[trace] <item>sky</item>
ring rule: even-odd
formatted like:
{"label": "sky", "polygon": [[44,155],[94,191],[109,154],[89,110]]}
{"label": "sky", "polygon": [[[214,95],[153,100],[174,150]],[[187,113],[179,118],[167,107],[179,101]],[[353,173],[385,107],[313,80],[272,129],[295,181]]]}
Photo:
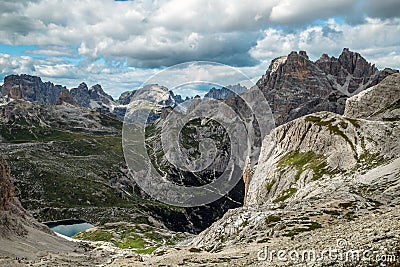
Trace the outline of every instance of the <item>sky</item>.
{"label": "sky", "polygon": [[317,59],[324,53],[337,58],[345,46],[357,52],[379,68],[390,67],[400,69],[400,0],[229,0],[114,1],[110,0],[34,0],[30,1],[2,0],[0,6],[0,80],[10,74],[27,74],[40,76],[42,80],[64,85],[70,88],[76,87],[83,81],[90,85],[100,83],[104,90],[116,98],[124,91],[136,89],[151,76],[168,67],[190,61],[211,61],[235,67],[256,82],[267,69],[272,59],[294,51],[305,50],[313,61]]}

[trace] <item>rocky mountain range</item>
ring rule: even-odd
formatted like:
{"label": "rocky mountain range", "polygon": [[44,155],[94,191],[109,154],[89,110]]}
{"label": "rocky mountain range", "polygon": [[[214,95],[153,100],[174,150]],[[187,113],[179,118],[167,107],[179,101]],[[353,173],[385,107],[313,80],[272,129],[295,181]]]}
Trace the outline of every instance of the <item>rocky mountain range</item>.
{"label": "rocky mountain range", "polygon": [[[5,77],[3,85],[0,88],[0,92],[4,99],[22,99],[36,103],[42,106],[59,105],[65,102],[80,107],[96,110],[122,121],[126,111],[126,107],[130,102],[136,91],[135,90],[123,92],[118,100],[114,100],[110,95],[104,92],[100,84],[93,85],[89,88],[86,83],[82,82],[78,87],[68,90],[65,86],[55,85],[50,82],[43,83],[40,77],[24,74],[19,75],[10,75]],[[173,107],[178,104],[183,102],[182,97],[173,93],[163,86],[155,85],[147,85],[169,93],[168,99],[160,100],[159,104]]]}
{"label": "rocky mountain range", "polygon": [[[140,249],[157,257],[147,259],[149,264],[166,264],[165,258],[177,264],[201,264],[203,259],[217,263],[231,263],[246,266],[257,263],[257,251],[267,245],[275,248],[296,246],[304,247],[306,243],[321,241],[323,246],[330,246],[336,236],[349,236],[343,229],[347,226],[360,234],[347,237],[356,246],[368,248],[375,253],[382,253],[380,246],[394,248],[386,253],[400,251],[399,224],[389,217],[398,218],[400,175],[399,163],[400,75],[391,69],[379,70],[357,53],[344,49],[339,58],[324,55],[315,62],[309,60],[305,52],[294,52],[274,60],[257,84],[269,102],[277,125],[263,140],[254,139],[254,144],[262,145],[261,152],[255,163],[233,190],[214,203],[194,208],[179,208],[157,202],[148,196],[134,183],[125,163],[121,146],[122,122],[127,106],[135,95],[147,90],[124,92],[117,101],[103,91],[100,85],[89,87],[84,82],[72,90],[49,82],[43,83],[40,78],[23,74],[7,76],[1,88],[0,115],[0,151],[9,163],[0,160],[0,218],[11,234],[23,239],[31,233],[52,234],[23,209],[13,196],[18,196],[23,206],[39,221],[79,218],[93,223],[99,227],[79,237],[90,240],[113,242],[123,248],[127,239],[131,242],[150,243],[149,247],[140,245]],[[216,141],[219,158],[202,173],[184,173],[168,162],[160,143],[160,130],[168,113],[185,100],[161,85],[147,85],[152,94],[145,97],[157,103],[157,108],[151,111],[146,131],[146,148],[156,170],[175,183],[187,186],[196,186],[210,182],[229,157],[229,139],[219,124],[194,120],[183,127],[180,141],[194,161],[199,155],[199,139],[208,138]],[[231,92],[245,92],[246,88],[236,84],[234,87],[212,88],[206,96],[223,101],[237,111],[251,124],[253,118],[247,117],[242,101]],[[169,230],[201,233],[193,239],[188,247],[173,249],[164,244],[175,234]],[[121,259],[121,265],[141,266],[143,258]],[[189,109],[195,106],[198,99],[191,99]],[[121,221],[128,222],[121,225],[107,224]],[[70,252],[70,245],[65,245],[65,250]],[[228,260],[227,255],[236,255]]]}
{"label": "rocky mountain range", "polygon": [[[378,70],[373,64],[366,61],[360,54],[345,48],[338,58],[324,54],[317,61],[311,61],[305,51],[292,52],[288,55],[274,59],[265,74],[256,83],[259,89],[262,90],[274,114],[276,124],[279,125],[304,115],[319,111],[329,111],[343,115],[346,98],[377,84],[389,75],[399,71],[391,69]],[[39,77],[23,74],[6,76],[0,90],[2,96],[14,99],[23,99],[35,102],[41,105],[50,105],[65,102],[79,105],[86,108],[95,109],[118,119],[122,120],[126,111],[126,106],[131,100],[136,91],[129,91],[122,93],[119,99],[115,100],[103,90],[101,86],[97,84],[89,88],[84,82],[77,87],[69,90],[64,86],[56,85],[50,82],[43,83]],[[205,97],[220,99],[227,99],[231,93],[241,94],[248,89],[239,84],[235,85],[228,85],[222,88],[211,88]],[[183,102],[182,96],[170,92],[170,98],[163,103],[172,106]],[[170,91],[163,86],[158,87],[164,90]]]}
{"label": "rocky mountain range", "polygon": [[101,86],[97,84],[89,88],[87,86],[85,83],[81,83],[77,88],[72,88],[70,91],[70,95],[73,100],[78,103],[83,107],[95,109],[93,108],[100,108],[104,105],[107,107],[111,105],[114,101],[112,97],[104,92]]}
{"label": "rocky mountain range", "polygon": [[[224,216],[185,245],[158,248],[149,258],[143,259],[148,266],[172,265],[205,266],[231,265],[238,266],[398,266],[400,262],[400,193],[400,160],[399,155],[400,133],[400,74],[392,74],[379,83],[347,99],[343,115],[325,111],[308,114],[281,125],[265,137],[258,163],[249,173],[249,183],[244,206],[227,211]],[[116,266],[141,266],[141,261],[121,258],[114,261]]]}
{"label": "rocky mountain range", "polygon": [[296,52],[292,52],[288,55],[274,59],[266,72],[256,84],[263,92],[274,114],[276,124],[279,125],[304,115],[319,111],[330,111],[339,114],[343,114],[346,99],[351,96],[358,93],[363,90],[377,84],[389,75],[398,72],[398,70],[389,69],[379,70],[373,65],[365,60],[359,53],[353,52],[345,48],[338,58],[333,57],[323,54],[320,59],[314,62],[309,59],[305,51]]}
{"label": "rocky mountain range", "polygon": [[[71,142],[79,144],[83,147],[89,146],[93,148],[96,143],[91,143],[90,138],[102,138],[105,145],[111,142],[117,145],[122,125],[117,121],[123,119],[127,106],[137,91],[124,92],[117,101],[103,91],[100,85],[95,85],[89,88],[85,83],[81,83],[77,88],[67,89],[63,86],[55,85],[50,82],[43,83],[39,77],[23,75],[7,75],[1,88],[3,103],[1,107],[1,134],[3,153],[17,156],[10,159],[11,167],[17,169],[17,188],[21,185],[31,185],[27,189],[34,188],[29,176],[34,173],[43,177],[55,172],[58,167],[49,165],[45,169],[35,163],[42,151],[53,151],[54,160],[64,157],[59,148],[52,147],[47,141],[58,141],[60,133],[66,140],[62,143],[71,147]],[[289,121],[301,115],[321,110],[332,111],[339,114],[344,112],[344,102],[351,95],[380,82],[384,77],[397,71],[387,69],[379,71],[358,54],[345,49],[338,59],[324,55],[315,62],[310,61],[305,52],[292,52],[287,56],[274,59],[266,73],[257,83],[269,102],[277,124]],[[88,149],[100,161],[111,163],[108,170],[93,177],[101,177],[123,195],[135,188],[124,173],[125,166],[121,150],[116,148],[117,154],[113,157],[103,151]],[[155,95],[147,96],[158,103],[159,109],[153,111],[148,122],[156,122],[149,128],[162,124],[162,120],[158,121],[164,107],[174,107],[184,101],[181,96],[177,95],[160,85],[146,85]],[[248,89],[238,84],[217,89],[212,87],[205,96],[226,101],[231,107],[239,107],[241,102],[233,96],[232,92],[240,94]],[[20,194],[25,195],[21,199],[35,214],[43,219],[47,217],[34,203],[39,203],[44,200],[43,194],[38,198],[35,193],[20,190]],[[238,190],[234,194],[233,202],[217,212],[217,217],[209,214],[203,217],[211,218],[207,224],[211,222],[230,208],[244,202],[244,185],[239,185]],[[28,158],[19,154],[28,147],[36,152]],[[80,164],[74,163],[70,173],[81,173]],[[93,203],[93,198],[83,197],[82,201]],[[158,157],[155,163],[163,165],[162,157]],[[24,170],[28,165],[38,167],[34,169]],[[70,156],[85,152],[71,151]],[[74,133],[89,134],[88,138]],[[19,143],[18,146],[8,144],[8,142]],[[204,226],[198,226],[196,231],[202,230]],[[32,145],[33,140],[41,142]],[[39,185],[40,190],[47,191]],[[195,184],[201,181],[190,181]],[[155,152],[160,148],[154,147]],[[22,159],[29,159],[25,163]]]}

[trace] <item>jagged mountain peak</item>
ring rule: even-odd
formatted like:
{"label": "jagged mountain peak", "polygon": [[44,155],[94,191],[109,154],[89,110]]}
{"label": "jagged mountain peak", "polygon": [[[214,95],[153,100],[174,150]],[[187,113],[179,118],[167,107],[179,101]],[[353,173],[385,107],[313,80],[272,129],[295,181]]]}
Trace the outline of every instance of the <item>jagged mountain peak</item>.
{"label": "jagged mountain peak", "polygon": [[327,54],[323,54],[319,59],[314,62],[309,59],[305,51],[293,51],[286,56],[275,58],[271,63],[265,74],[258,80],[257,85],[263,92],[272,109],[275,118],[275,122],[279,125],[304,115],[323,110],[343,114],[346,98],[379,83],[387,76],[398,71],[389,69],[379,71],[373,64],[369,63],[358,53],[350,51],[348,48],[344,48],[339,58],[331,57]]}
{"label": "jagged mountain peak", "polygon": [[267,72],[269,71],[271,73],[275,72],[276,70],[286,62],[287,58],[287,56],[283,56],[273,59],[267,71]]}
{"label": "jagged mountain peak", "polygon": [[4,97],[9,97],[15,99],[24,99],[30,101],[36,102],[42,105],[54,104],[58,98],[61,91],[66,89],[66,86],[56,85],[50,82],[43,83],[40,77],[24,74],[20,75],[9,75],[4,78],[4,82],[1,88],[1,95]]}
{"label": "jagged mountain peak", "polygon": [[88,90],[88,86],[87,85],[85,82],[81,82],[78,87],[78,89],[83,90]]}
{"label": "jagged mountain peak", "polygon": [[79,104],[75,101],[74,100],[71,96],[68,90],[66,89],[61,91],[59,96],[55,103],[55,105],[62,105],[64,103],[70,104],[75,106],[79,106]]}
{"label": "jagged mountain peak", "polygon": [[106,93],[105,93],[100,84],[93,85],[90,89],[85,82],[80,83],[78,87],[68,90],[65,86],[55,85],[51,82],[42,82],[41,77],[24,74],[18,75],[13,74],[5,77],[3,85],[1,87],[1,95],[4,97],[8,97],[14,99],[22,99],[34,102],[44,106],[63,103],[67,103],[75,105],[79,104],[80,105],[87,108],[101,108],[105,106],[110,110],[110,106],[114,105],[114,101],[112,97]]}
{"label": "jagged mountain peak", "polygon": [[107,94],[106,94],[102,88],[103,87],[99,84],[96,84],[92,86],[89,89],[89,91],[94,91],[100,94],[105,95],[109,95]]}
{"label": "jagged mountain peak", "polygon": [[121,94],[117,101],[117,103],[121,105],[125,105],[129,104],[136,91],[137,90],[134,90],[130,91],[126,91]]}
{"label": "jagged mountain peak", "polygon": [[204,97],[206,98],[223,99],[227,99],[233,94],[241,94],[247,91],[247,87],[243,86],[239,83],[235,85],[229,85],[224,87],[218,88],[213,87],[210,89],[208,93],[206,93]]}
{"label": "jagged mountain peak", "polygon": [[309,58],[306,51],[302,50],[298,51],[300,52],[294,51],[293,50],[290,54],[289,52],[288,58],[290,59],[294,58],[293,59],[300,57],[304,58],[305,59],[309,59]]}
{"label": "jagged mountain peak", "polygon": [[350,51],[349,48],[344,48],[342,52],[338,58],[334,57],[330,57],[326,54],[323,55],[314,63],[329,76],[332,82],[332,87],[348,95],[352,95],[378,83],[383,79],[379,78],[380,71],[374,66],[376,65],[370,63],[363,57],[359,53]]}
{"label": "jagged mountain peak", "polygon": [[112,105],[115,105],[113,98],[105,92],[99,84],[94,85],[89,88],[86,83],[82,82],[77,88],[73,88],[70,90],[70,94],[73,100],[78,103],[82,106],[88,108],[101,108],[105,107],[109,110]]}
{"label": "jagged mountain peak", "polygon": [[342,64],[345,68],[346,67],[349,72],[350,73],[354,73],[355,70],[357,66],[357,64],[361,64],[362,66],[361,67],[371,68],[375,70],[377,70],[374,65],[370,63],[363,57],[357,52],[350,51],[349,48],[344,48],[341,54],[338,59]]}

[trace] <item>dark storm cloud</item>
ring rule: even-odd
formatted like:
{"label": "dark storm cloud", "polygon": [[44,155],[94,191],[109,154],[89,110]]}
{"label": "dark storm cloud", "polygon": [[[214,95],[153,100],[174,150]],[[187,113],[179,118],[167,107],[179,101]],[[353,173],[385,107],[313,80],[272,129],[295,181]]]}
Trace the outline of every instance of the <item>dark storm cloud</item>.
{"label": "dark storm cloud", "polygon": [[20,35],[25,36],[30,32],[38,30],[43,29],[42,25],[37,21],[35,21],[25,16],[16,16],[12,14],[2,14],[0,17],[0,31],[6,32],[10,34],[10,36]]}
{"label": "dark storm cloud", "polygon": [[389,18],[400,17],[400,1],[398,0],[369,0],[365,2],[365,13],[369,16],[379,18]]}

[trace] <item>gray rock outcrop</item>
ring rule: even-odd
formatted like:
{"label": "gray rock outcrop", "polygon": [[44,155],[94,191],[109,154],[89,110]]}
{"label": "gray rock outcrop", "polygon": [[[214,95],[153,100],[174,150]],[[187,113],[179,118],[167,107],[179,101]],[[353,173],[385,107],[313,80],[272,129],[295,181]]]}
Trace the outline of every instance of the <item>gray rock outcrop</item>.
{"label": "gray rock outcrop", "polygon": [[399,109],[400,103],[399,99],[400,91],[400,74],[396,73],[386,78],[384,82],[377,85],[347,99],[344,115],[348,117],[361,118],[365,118],[371,120],[399,120],[400,116]]}

